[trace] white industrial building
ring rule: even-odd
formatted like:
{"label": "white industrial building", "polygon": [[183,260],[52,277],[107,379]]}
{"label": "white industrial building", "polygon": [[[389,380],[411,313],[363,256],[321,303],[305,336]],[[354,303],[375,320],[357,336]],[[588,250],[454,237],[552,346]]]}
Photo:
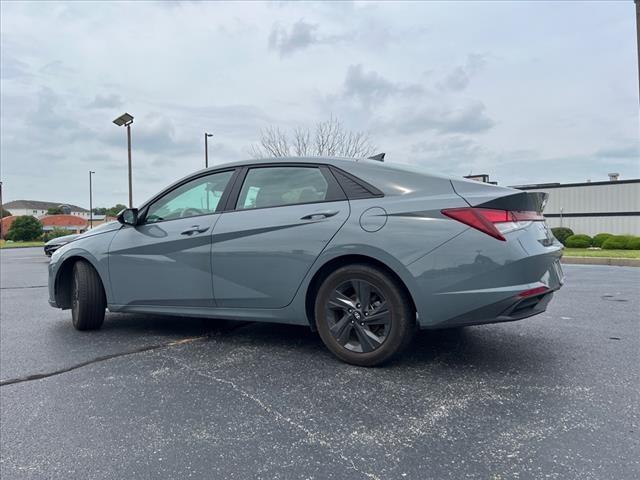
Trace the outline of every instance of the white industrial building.
{"label": "white industrial building", "polygon": [[513,188],[534,192],[545,192],[549,194],[548,200],[544,213],[550,227],[568,227],[576,233],[586,234],[592,236],[599,233],[625,234],[640,235],[640,179],[618,180],[617,174],[610,174],[610,181],[563,184],[555,183],[514,186]]}

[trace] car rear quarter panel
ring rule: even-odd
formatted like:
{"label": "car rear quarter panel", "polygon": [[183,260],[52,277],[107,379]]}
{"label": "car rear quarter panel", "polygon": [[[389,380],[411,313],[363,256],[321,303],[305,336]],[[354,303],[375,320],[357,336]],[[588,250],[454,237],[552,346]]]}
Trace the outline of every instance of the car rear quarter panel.
{"label": "car rear quarter panel", "polygon": [[[443,185],[433,181],[432,195],[426,195],[410,192],[382,197],[350,201],[351,209],[350,217],[318,258],[301,286],[295,301],[294,311],[304,312],[302,306],[305,294],[314,275],[323,266],[336,258],[348,255],[360,255],[379,261],[395,272],[408,289],[417,307],[419,316],[425,315],[422,299],[423,291],[416,276],[409,266],[464,232],[468,228],[459,223],[451,221],[440,213],[442,208],[461,207],[467,204],[452,189],[446,180]],[[385,217],[384,226],[377,231],[367,231],[363,229],[361,219],[372,211],[377,215]]]}

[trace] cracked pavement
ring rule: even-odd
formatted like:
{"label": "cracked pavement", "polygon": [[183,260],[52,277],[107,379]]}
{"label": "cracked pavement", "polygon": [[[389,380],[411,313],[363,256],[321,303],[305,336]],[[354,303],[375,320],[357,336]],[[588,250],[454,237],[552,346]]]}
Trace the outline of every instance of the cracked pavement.
{"label": "cracked pavement", "polygon": [[518,322],[438,332],[421,332],[407,355],[387,367],[367,369],[346,365],[333,358],[310,329],[284,325],[248,324],[150,316],[108,314],[103,329],[96,333],[75,332],[68,312],[49,308],[46,296],[46,259],[39,248],[0,251],[0,476],[5,479],[218,478],[416,479],[477,478],[638,478],[640,474],[639,394],[640,310],[640,268],[572,265],[565,267],[567,283],[543,315]]}

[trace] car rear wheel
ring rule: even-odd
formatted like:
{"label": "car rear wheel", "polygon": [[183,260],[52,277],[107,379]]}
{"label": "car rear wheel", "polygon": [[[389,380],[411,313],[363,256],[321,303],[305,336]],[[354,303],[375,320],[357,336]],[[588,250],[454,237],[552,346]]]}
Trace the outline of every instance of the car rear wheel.
{"label": "car rear wheel", "polygon": [[92,330],[99,329],[102,325],[104,320],[106,305],[106,300],[103,286],[99,276],[95,269],[88,263],[84,261],[79,261],[74,264],[72,284],[72,300],[71,305],[73,326],[78,330]]}
{"label": "car rear wheel", "polygon": [[382,270],[368,265],[356,264],[339,268],[327,277],[317,292],[315,307],[316,324],[321,338],[329,350],[345,362],[361,366],[375,366],[383,363],[402,352],[411,341],[416,325],[412,304],[403,288],[397,284],[395,280]]}

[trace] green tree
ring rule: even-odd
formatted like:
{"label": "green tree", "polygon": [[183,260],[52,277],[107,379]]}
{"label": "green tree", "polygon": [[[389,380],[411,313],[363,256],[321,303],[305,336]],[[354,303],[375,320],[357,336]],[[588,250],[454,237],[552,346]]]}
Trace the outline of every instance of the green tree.
{"label": "green tree", "polygon": [[26,216],[21,216],[15,219],[10,228],[7,234],[7,239],[15,241],[30,241],[38,239],[42,234],[42,225],[34,216],[24,215]]}
{"label": "green tree", "polygon": [[108,216],[115,217],[122,210],[128,207],[122,204],[116,204],[116,205],[110,208],[106,209],[106,213],[104,213]]}
{"label": "green tree", "polygon": [[48,241],[59,237],[69,235],[74,233],[70,231],[62,228],[56,227],[53,228],[53,229],[45,233],[44,232],[43,239],[44,241]]}
{"label": "green tree", "polygon": [[3,217],[11,216],[12,214],[11,212],[7,210],[3,207],[0,207],[0,218],[5,218]]}
{"label": "green tree", "polygon": [[52,207],[47,209],[47,215],[55,215],[62,214],[64,213],[61,207]]}
{"label": "green tree", "polygon": [[103,207],[93,208],[93,214],[96,215],[105,215],[107,210],[107,208]]}

